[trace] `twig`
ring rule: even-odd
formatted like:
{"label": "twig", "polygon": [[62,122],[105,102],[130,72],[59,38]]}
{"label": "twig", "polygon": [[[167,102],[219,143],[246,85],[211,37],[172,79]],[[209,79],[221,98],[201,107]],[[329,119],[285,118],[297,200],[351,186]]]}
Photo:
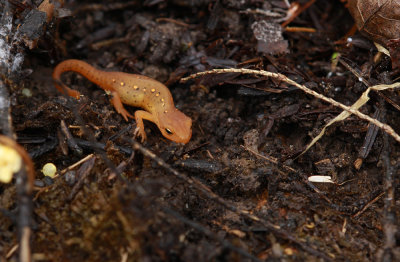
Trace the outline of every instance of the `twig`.
{"label": "twig", "polygon": [[76,154],[80,156],[83,154],[83,150],[78,146],[74,138],[67,127],[65,121],[63,120],[62,119],[60,124],[62,133],[66,136],[67,143],[69,148],[71,148]]}
{"label": "twig", "polygon": [[[87,138],[88,138],[89,142],[92,146],[92,148],[96,153],[104,162],[107,166],[113,173],[117,174],[118,179],[119,179],[125,183],[127,182],[127,181],[116,168],[116,167],[113,163],[107,156],[105,152],[104,152],[98,147],[96,145],[97,142],[93,133],[86,126],[84,121],[80,115],[78,110],[72,101],[70,100],[74,99],[65,94],[67,93],[63,91],[62,95],[66,98],[68,104],[71,108],[76,120],[80,126],[82,131]],[[60,86],[64,87],[64,86],[60,81],[56,80],[54,81],[61,85]]]}
{"label": "twig", "polygon": [[190,26],[194,27],[191,25],[178,20],[170,18],[157,18],[156,21],[157,23],[164,22],[175,23],[173,24],[179,25],[185,27],[190,27]]}
{"label": "twig", "polygon": [[[31,252],[30,243],[31,229],[28,225],[22,227],[22,232],[20,232],[20,245],[19,258],[19,262],[31,262]],[[29,224],[30,219],[28,218],[24,218],[29,221],[28,222]]]}
{"label": "twig", "polygon": [[[276,158],[262,155],[249,148],[242,145],[240,146],[245,149],[247,151],[262,159],[267,160],[267,161],[276,165],[279,165],[279,161]],[[296,170],[289,166],[282,164],[281,166],[285,169],[290,172],[297,173],[297,170]]]}
{"label": "twig", "polygon": [[[368,126],[368,128],[367,133],[366,133],[363,144],[359,150],[358,157],[355,162],[354,165],[357,170],[359,170],[360,169],[364,159],[367,157],[374,143],[379,130],[379,128],[372,124]],[[381,108],[377,108],[373,116],[377,119],[381,120],[385,116],[382,116],[382,110]]]}
{"label": "twig", "polygon": [[384,195],[385,195],[385,192],[380,193],[377,197],[376,197],[367,203],[362,209],[352,216],[353,218],[357,218],[359,216],[363,213],[373,204],[377,201]]}
{"label": "twig", "polygon": [[288,32],[300,32],[315,33],[316,31],[316,29],[315,28],[301,27],[291,27],[287,26],[286,28],[285,26],[285,31]]}
{"label": "twig", "polygon": [[225,247],[230,249],[235,252],[236,252],[241,255],[254,261],[260,262],[263,261],[252,255],[245,250],[241,248],[237,247],[233,245],[228,241],[224,240],[223,238],[212,232],[212,231],[205,227],[200,224],[186,218],[177,212],[169,208],[164,207],[162,209],[164,212],[173,216],[180,221],[199,231],[209,237],[218,240]]}
{"label": "twig", "polygon": [[[377,126],[394,138],[398,142],[400,143],[400,136],[394,131],[392,127],[368,116],[351,107],[345,105],[338,102],[331,98],[329,98],[310,89],[303,85],[301,85],[282,74],[278,73],[272,73],[272,72],[247,69],[213,69],[213,70],[202,72],[197,73],[181,79],[181,83],[204,75],[211,74],[234,73],[250,74],[255,75],[260,75],[275,78],[297,87],[304,92],[346,111],[357,116],[362,119],[367,121]],[[371,87],[362,95],[368,96],[369,90],[380,90],[390,88],[396,88],[400,86],[400,83],[395,83],[391,85],[379,85]]]}
{"label": "twig", "polygon": [[81,159],[75,163],[64,169],[60,171],[60,175],[64,174],[69,171],[73,169],[79,165],[85,162],[94,156],[94,154],[90,154],[85,157]]}
{"label": "twig", "polygon": [[279,160],[272,158],[274,157],[268,157],[260,154],[249,148],[242,145],[240,146],[244,148],[244,149],[253,154],[257,157],[265,160],[276,165],[285,169],[290,172],[295,173],[302,177],[307,185],[317,193],[326,201],[331,204],[332,202],[330,199],[325,196],[323,192],[322,192],[308,180],[306,175],[291,167],[283,164],[278,161]]}
{"label": "twig", "polygon": [[384,146],[383,151],[381,157],[383,164],[385,172],[384,181],[384,188],[386,193],[386,197],[384,199],[384,210],[382,220],[384,238],[383,253],[380,261],[390,260],[384,258],[395,257],[393,249],[396,247],[396,233],[398,230],[397,221],[395,211],[395,207],[394,182],[394,177],[396,173],[395,167],[391,164],[390,157],[391,153],[390,146],[389,137],[385,134],[383,137],[384,142]]}
{"label": "twig", "polygon": [[[368,80],[363,77],[359,71],[361,71],[360,70],[351,66],[343,59],[345,58],[341,58],[337,61],[340,63],[350,71],[353,75],[357,77],[359,81],[364,82],[362,83],[368,87],[371,87],[371,85]],[[382,98],[388,103],[393,106],[396,110],[400,111],[400,106],[396,104],[393,100],[388,97],[381,92],[377,91],[378,96]],[[389,57],[391,56],[389,55],[388,55]]]}
{"label": "twig", "polygon": [[18,250],[19,246],[19,244],[17,244],[13,246],[7,253],[5,257],[7,259],[8,259]]}
{"label": "twig", "polygon": [[88,4],[80,6],[77,10],[75,10],[73,15],[75,15],[78,13],[92,11],[109,11],[125,9],[129,7],[134,6],[138,4],[138,1],[131,1],[125,2],[123,1],[119,3],[101,4]]}
{"label": "twig", "polygon": [[77,175],[79,175],[79,179],[75,186],[72,189],[67,199],[67,201],[72,201],[78,192],[81,188],[85,179],[86,179],[93,167],[95,163],[96,158],[97,157],[93,156],[87,160],[79,169],[77,172]]}
{"label": "twig", "polygon": [[333,260],[324,253],[313,248],[307,245],[307,243],[303,242],[279,227],[279,226],[265,220],[257,216],[252,214],[248,211],[240,208],[235,207],[233,204],[214,193],[211,189],[195,178],[190,178],[186,175],[177,171],[169,165],[163,160],[157,156],[152,152],[144,147],[139,143],[131,139],[123,139],[126,141],[131,143],[134,150],[137,150],[154,161],[159,165],[178,178],[184,181],[192,186],[202,193],[208,198],[213,201],[223,206],[229,210],[248,219],[252,221],[260,224],[270,231],[274,233],[274,235],[293,243],[301,248],[305,251],[315,256],[322,258],[327,261],[331,261]]}
{"label": "twig", "polygon": [[310,7],[316,0],[311,0],[299,8],[293,13],[291,17],[290,17],[284,22],[283,22],[281,26],[284,27],[288,25],[290,23],[300,14]]}

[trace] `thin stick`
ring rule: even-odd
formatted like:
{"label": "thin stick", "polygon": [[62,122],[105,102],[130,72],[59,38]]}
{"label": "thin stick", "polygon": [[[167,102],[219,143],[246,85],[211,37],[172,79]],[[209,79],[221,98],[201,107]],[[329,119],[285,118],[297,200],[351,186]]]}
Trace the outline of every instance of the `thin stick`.
{"label": "thin stick", "polygon": [[144,147],[139,143],[131,139],[125,139],[125,141],[130,142],[134,150],[138,150],[144,155],[150,158],[154,161],[159,165],[178,178],[181,179],[195,188],[199,191],[206,197],[211,200],[223,206],[229,210],[248,219],[260,224],[270,231],[276,236],[288,241],[298,246],[307,252],[313,255],[321,258],[327,261],[333,261],[329,256],[322,252],[308,245],[307,243],[303,242],[292,235],[288,232],[280,228],[280,226],[274,224],[264,219],[252,214],[247,210],[239,208],[234,205],[228,201],[224,199],[215,193],[206,185],[201,182],[197,179],[193,177],[188,177],[186,174],[178,172],[177,170],[173,168],[162,159],[149,150]]}
{"label": "thin stick", "polygon": [[209,229],[205,227],[200,224],[193,221],[183,216],[174,210],[170,209],[171,208],[162,207],[161,209],[166,213],[171,215],[175,217],[175,218],[183,223],[188,225],[204,234],[209,237],[214,239],[220,242],[224,247],[228,248],[237,253],[253,261],[261,262],[264,261],[260,259],[251,254],[245,250],[239,247],[234,246],[233,244],[228,241],[225,240],[221,237],[213,232]]}
{"label": "thin stick", "polygon": [[85,157],[81,159],[75,163],[64,169],[60,171],[61,176],[63,174],[64,174],[69,171],[73,169],[79,165],[85,162],[89,159],[93,157],[94,155],[95,154],[90,154]]}
{"label": "thin stick", "polygon": [[362,209],[352,216],[353,218],[357,218],[359,216],[373,204],[378,201],[381,197],[385,195],[385,192],[380,193],[377,197],[376,197],[372,200],[367,203]]}
{"label": "thin stick", "polygon": [[[202,72],[197,73],[181,79],[181,82],[185,82],[192,79],[205,75],[211,74],[234,73],[250,74],[255,75],[260,75],[275,78],[297,87],[304,92],[333,105],[342,109],[357,116],[362,119],[367,121],[379,127],[385,132],[391,136],[398,142],[400,143],[400,136],[394,131],[392,127],[379,121],[352,108],[343,104],[342,104],[331,98],[329,98],[310,89],[303,85],[301,85],[282,74],[278,73],[272,73],[272,72],[247,69],[213,69],[213,70]],[[400,86],[399,82],[394,84],[386,86],[393,88]],[[382,87],[380,85],[375,87]],[[371,89],[375,89],[372,86]]]}

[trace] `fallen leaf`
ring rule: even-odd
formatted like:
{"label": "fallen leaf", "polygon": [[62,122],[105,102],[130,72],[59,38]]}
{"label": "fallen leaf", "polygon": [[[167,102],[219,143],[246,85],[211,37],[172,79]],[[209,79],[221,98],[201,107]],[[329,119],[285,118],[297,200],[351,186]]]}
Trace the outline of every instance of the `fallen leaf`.
{"label": "fallen leaf", "polygon": [[361,33],[375,42],[377,42],[387,47],[390,40],[396,39],[400,38],[400,1],[394,0],[388,0],[384,1],[380,0],[348,0],[348,8],[355,21],[357,27]]}

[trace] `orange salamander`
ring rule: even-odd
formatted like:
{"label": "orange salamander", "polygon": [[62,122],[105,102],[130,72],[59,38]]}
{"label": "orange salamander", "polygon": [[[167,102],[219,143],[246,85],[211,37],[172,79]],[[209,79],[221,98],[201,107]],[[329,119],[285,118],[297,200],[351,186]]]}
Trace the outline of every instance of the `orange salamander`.
{"label": "orange salamander", "polygon": [[61,74],[68,71],[72,71],[80,74],[103,89],[112,96],[111,102],[118,113],[122,115],[127,122],[129,117],[134,118],[124,107],[122,103],[132,106],[143,108],[145,110],[137,110],[134,115],[137,125],[135,133],[142,137],[142,143],[146,138],[146,134],[144,128],[143,119],[151,121],[155,123],[166,138],[178,143],[186,143],[190,140],[192,133],[191,126],[193,121],[174,106],[173,98],[168,88],[163,84],[151,78],[141,75],[118,72],[108,72],[97,69],[85,62],[78,60],[70,59],[59,63],[55,68],[52,75],[56,87],[59,91],[75,98],[79,99],[80,93],[65,86],[60,80]]}

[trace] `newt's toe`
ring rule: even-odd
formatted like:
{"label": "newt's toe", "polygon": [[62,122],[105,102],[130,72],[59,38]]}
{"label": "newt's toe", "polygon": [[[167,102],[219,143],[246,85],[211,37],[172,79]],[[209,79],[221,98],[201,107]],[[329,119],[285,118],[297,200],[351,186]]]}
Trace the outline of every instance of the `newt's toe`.
{"label": "newt's toe", "polygon": [[141,128],[140,127],[136,127],[135,131],[134,132],[134,136],[137,137],[141,137],[141,142],[143,143],[146,139],[147,138],[146,135],[145,131]]}
{"label": "newt's toe", "polygon": [[69,89],[68,90],[68,95],[75,98],[76,99],[80,99],[81,94],[80,93],[80,92],[75,90]]}
{"label": "newt's toe", "polygon": [[129,112],[124,109],[121,110],[117,113],[120,113],[123,117],[125,120],[126,121],[128,122],[130,120],[127,118],[134,118]]}

